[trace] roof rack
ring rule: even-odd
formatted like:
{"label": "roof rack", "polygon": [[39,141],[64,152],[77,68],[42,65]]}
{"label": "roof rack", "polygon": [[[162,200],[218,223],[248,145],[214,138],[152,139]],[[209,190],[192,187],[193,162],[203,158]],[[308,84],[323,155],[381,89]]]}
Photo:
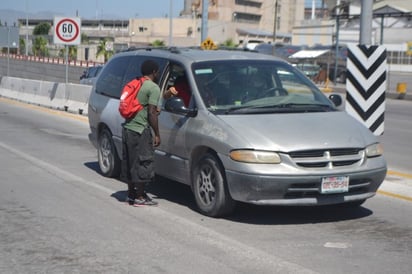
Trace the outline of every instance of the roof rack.
{"label": "roof rack", "polygon": [[143,50],[150,51],[155,49],[156,50],[162,50],[169,51],[173,53],[179,53],[181,52],[178,47],[172,46],[174,47],[155,47],[149,46],[137,47],[133,46],[119,52],[127,52],[132,51]]}
{"label": "roof rack", "polygon": [[[168,51],[171,53],[175,53],[177,54],[182,52],[182,50],[187,49],[205,51],[205,49],[203,49],[199,46],[179,47],[175,46],[169,47],[155,47],[149,46],[135,47],[133,46],[119,52],[124,52],[142,50],[148,51],[155,50],[161,50]],[[253,52],[257,52],[256,50],[252,50],[247,48],[230,47],[220,46],[216,49],[211,50],[213,51],[223,50],[234,51]]]}

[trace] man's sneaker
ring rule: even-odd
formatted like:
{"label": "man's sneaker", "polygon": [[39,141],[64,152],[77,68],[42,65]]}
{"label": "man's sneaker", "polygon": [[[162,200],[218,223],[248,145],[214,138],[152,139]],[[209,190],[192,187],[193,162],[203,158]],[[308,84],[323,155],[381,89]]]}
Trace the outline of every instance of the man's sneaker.
{"label": "man's sneaker", "polygon": [[131,206],[137,207],[141,206],[143,205],[141,205],[135,202],[137,201],[128,197],[126,199],[126,204],[130,205]]}
{"label": "man's sneaker", "polygon": [[150,206],[157,206],[158,204],[159,203],[153,200],[147,195],[145,193],[145,196],[141,198],[135,200],[135,204],[137,204],[141,206],[145,206],[143,205]]}
{"label": "man's sneaker", "polygon": [[134,203],[134,199],[132,199],[128,197],[126,197],[125,202],[130,205],[132,205]]}

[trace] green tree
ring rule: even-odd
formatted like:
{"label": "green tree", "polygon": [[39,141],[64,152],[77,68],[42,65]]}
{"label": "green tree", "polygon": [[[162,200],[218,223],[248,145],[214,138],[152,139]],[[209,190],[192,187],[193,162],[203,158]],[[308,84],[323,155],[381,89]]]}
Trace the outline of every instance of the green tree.
{"label": "green tree", "polygon": [[231,48],[236,48],[237,46],[237,44],[232,40],[234,39],[229,38],[231,39],[228,39],[221,44],[222,47]]}
{"label": "green tree", "polygon": [[83,33],[81,35],[81,44],[88,44],[89,42],[89,36],[88,38],[87,34]]}
{"label": "green tree", "polygon": [[25,39],[21,38],[19,40],[19,50],[20,54],[25,54],[26,43]]}
{"label": "green tree", "polygon": [[[77,46],[69,46],[68,49],[68,58],[71,60],[76,60],[77,58]],[[63,48],[59,50],[59,57],[65,57],[65,52],[66,48]]]}
{"label": "green tree", "polygon": [[75,60],[77,59],[77,46],[69,46],[68,48],[69,52],[67,53],[70,55],[68,55],[70,59]]}
{"label": "green tree", "polygon": [[47,46],[48,42],[46,38],[42,36],[37,36],[34,40],[33,45],[33,49],[32,49],[35,56],[41,56],[43,57],[48,55],[48,50]]}
{"label": "green tree", "polygon": [[50,23],[44,22],[42,23],[37,24],[33,31],[33,35],[48,35],[51,27]]}
{"label": "green tree", "polygon": [[106,63],[114,53],[113,50],[107,50],[107,46],[109,41],[107,40],[109,39],[101,39],[99,43],[97,49],[96,58],[102,55],[104,56],[104,62]]}
{"label": "green tree", "polygon": [[152,42],[151,45],[151,46],[156,47],[165,47],[165,42],[162,40],[156,40]]}

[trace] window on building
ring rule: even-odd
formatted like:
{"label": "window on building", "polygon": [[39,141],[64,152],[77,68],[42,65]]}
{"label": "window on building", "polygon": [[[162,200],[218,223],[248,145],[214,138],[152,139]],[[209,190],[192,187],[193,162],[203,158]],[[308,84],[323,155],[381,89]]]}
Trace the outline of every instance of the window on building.
{"label": "window on building", "polygon": [[235,0],[235,4],[238,5],[247,6],[252,7],[261,8],[262,4],[262,2],[247,0]]}
{"label": "window on building", "polygon": [[251,23],[259,23],[261,18],[261,15],[254,14],[248,13],[243,13],[235,12],[237,13],[233,13],[233,20],[234,22]]}

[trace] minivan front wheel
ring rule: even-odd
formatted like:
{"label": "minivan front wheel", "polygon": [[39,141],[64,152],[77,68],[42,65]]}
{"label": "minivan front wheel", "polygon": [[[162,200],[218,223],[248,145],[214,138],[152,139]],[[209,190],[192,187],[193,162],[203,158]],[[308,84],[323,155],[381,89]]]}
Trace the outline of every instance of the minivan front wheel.
{"label": "minivan front wheel", "polygon": [[120,160],[117,153],[114,143],[111,137],[111,133],[107,129],[103,129],[99,136],[98,149],[98,161],[101,172],[104,176],[109,177],[117,177],[120,173]]}
{"label": "minivan front wheel", "polygon": [[196,165],[193,172],[193,190],[196,203],[201,213],[208,216],[214,217],[218,217],[226,215],[232,212],[235,207],[235,202],[231,197],[228,191],[222,166],[213,155],[207,153]]}

